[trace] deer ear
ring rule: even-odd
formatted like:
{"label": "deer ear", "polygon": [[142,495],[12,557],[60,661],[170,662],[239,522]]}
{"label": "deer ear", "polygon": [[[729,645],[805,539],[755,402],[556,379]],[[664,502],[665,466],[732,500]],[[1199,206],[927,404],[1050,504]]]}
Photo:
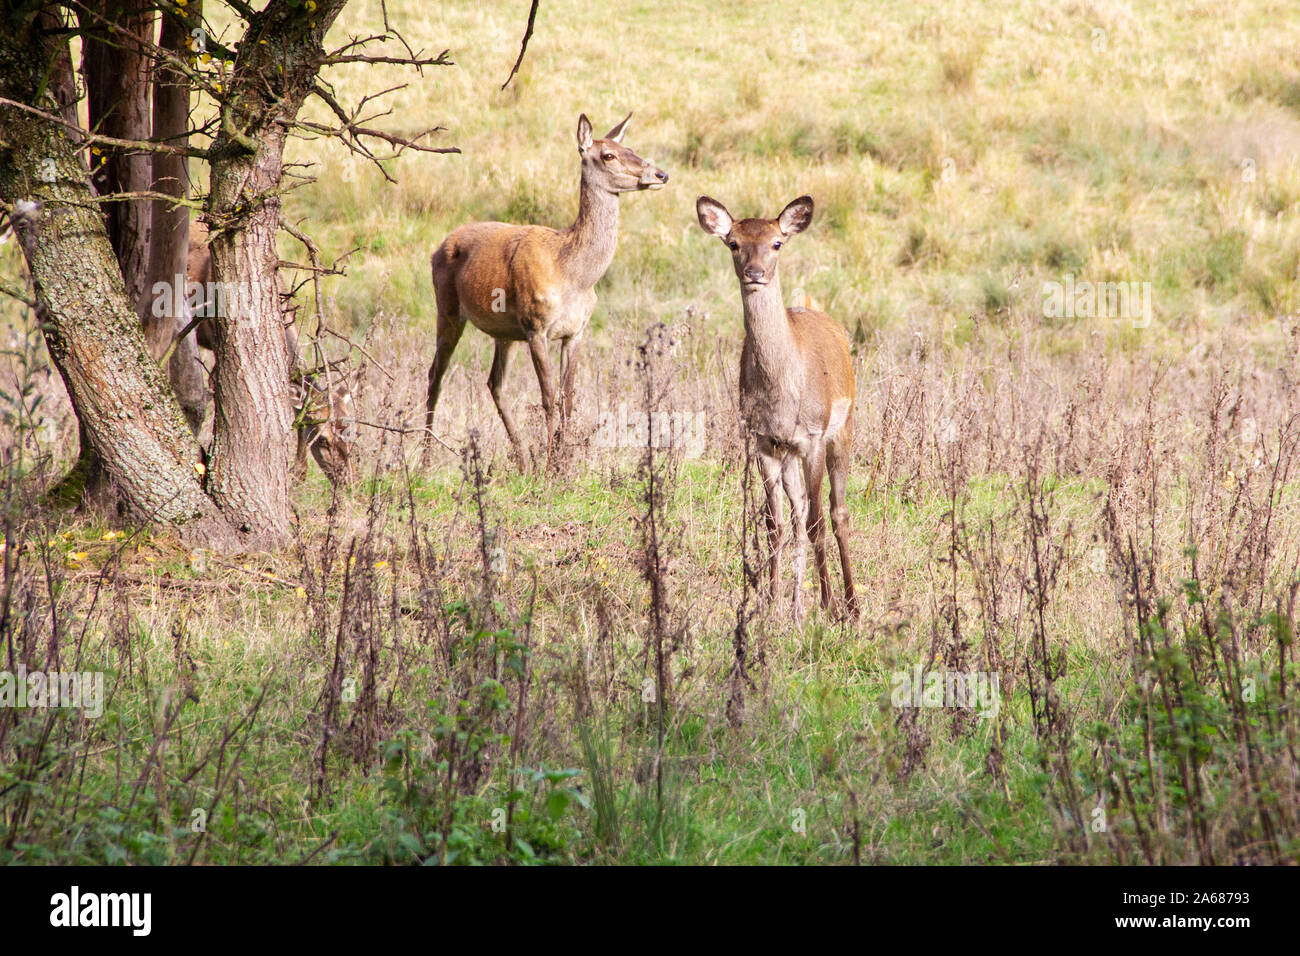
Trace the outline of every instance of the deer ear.
{"label": "deer ear", "polygon": [[701,226],[705,232],[724,239],[730,232],[733,221],[731,216],[722,204],[707,196],[700,196],[697,200],[697,215]]}
{"label": "deer ear", "polygon": [[617,143],[621,143],[626,130],[627,125],[633,113],[629,112],[627,116],[607,133],[604,138]]}
{"label": "deer ear", "polygon": [[590,121],[584,113],[580,115],[577,131],[577,139],[579,151],[584,152],[591,148],[593,141],[593,133]]}
{"label": "deer ear", "polygon": [[783,209],[778,218],[778,225],[784,235],[789,236],[796,234],[805,230],[812,220],[814,205],[811,197],[806,195],[793,200]]}

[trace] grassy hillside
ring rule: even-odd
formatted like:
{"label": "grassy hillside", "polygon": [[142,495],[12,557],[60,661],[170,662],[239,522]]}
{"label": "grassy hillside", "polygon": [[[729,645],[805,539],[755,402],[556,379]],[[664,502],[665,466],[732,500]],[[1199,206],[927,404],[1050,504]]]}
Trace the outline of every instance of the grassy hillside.
{"label": "grassy hillside", "polygon": [[[408,155],[393,165],[396,188],[333,148],[304,147],[300,157],[319,161],[325,184],[296,203],[336,253],[360,246],[351,278],[335,292],[346,320],[364,326],[378,307],[423,326],[432,322],[427,254],[455,224],[478,217],[567,225],[576,210],[576,163],[571,144],[579,111],[603,128],[635,110],[627,143],[671,171],[671,190],[625,201],[621,252],[602,286],[598,327],[635,328],[695,304],[732,329],[736,293],[711,241],[694,225],[694,199],[709,192],[743,214],[772,215],[788,200],[807,191],[819,202],[815,229],[784,262],[786,291],[799,286],[849,326],[900,337],[912,328],[936,326],[960,342],[979,319],[1003,326],[1016,312],[1041,316],[1040,283],[1069,273],[1094,280],[1152,282],[1155,326],[1139,336],[1067,323],[1053,335],[1053,348],[1077,351],[1095,330],[1129,347],[1178,349],[1231,327],[1265,335],[1270,321],[1295,309],[1300,80],[1292,55],[1300,28],[1277,4],[918,4],[819,2],[798,13],[781,3],[740,2],[603,5],[560,0],[544,4],[522,77],[504,93],[497,91],[517,51],[520,12],[510,7],[439,4],[401,17],[417,47],[452,50],[458,67],[433,71],[396,97],[393,124],[406,132],[439,122],[462,156]],[[338,70],[338,90],[351,98],[389,79],[370,66]],[[358,29],[373,13],[364,2],[348,9]]]}

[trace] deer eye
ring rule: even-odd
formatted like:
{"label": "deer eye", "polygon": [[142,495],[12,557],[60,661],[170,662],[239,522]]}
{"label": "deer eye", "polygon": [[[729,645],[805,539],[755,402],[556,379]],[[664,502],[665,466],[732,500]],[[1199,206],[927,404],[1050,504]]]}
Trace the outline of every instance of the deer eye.
{"label": "deer eye", "polygon": [[731,250],[736,251],[739,249],[739,245],[737,241],[733,240],[728,240],[727,244]]}
{"label": "deer eye", "polygon": [[775,241],[772,245],[773,250],[779,250],[782,246],[782,241]]}
{"label": "deer eye", "polygon": [[602,160],[607,162],[612,161],[615,157],[614,153],[608,152],[602,153]]}

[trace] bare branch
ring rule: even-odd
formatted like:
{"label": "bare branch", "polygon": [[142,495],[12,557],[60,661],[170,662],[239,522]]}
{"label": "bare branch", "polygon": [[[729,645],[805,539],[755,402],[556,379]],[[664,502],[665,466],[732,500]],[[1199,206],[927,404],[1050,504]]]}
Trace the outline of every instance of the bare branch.
{"label": "bare branch", "polygon": [[451,446],[426,426],[411,427],[403,428],[370,422],[354,418],[350,420],[354,424],[400,434],[427,434],[446,449],[454,453],[458,453],[456,449]]}
{"label": "bare branch", "polygon": [[93,197],[91,201],[100,203],[107,202],[121,202],[142,199],[160,200],[170,203],[173,210],[177,205],[201,211],[204,207],[204,200],[197,198],[191,199],[151,190],[139,190],[127,192],[110,193]]}
{"label": "bare branch", "polygon": [[[367,127],[352,125],[342,129],[304,121],[298,121],[286,124],[299,127],[324,136],[332,136],[341,138],[367,136],[384,141],[395,147],[399,151],[394,156],[407,149],[430,153],[454,153],[458,154],[462,151],[457,147],[434,147],[417,141],[435,133],[447,131],[445,127],[437,126],[429,128],[410,138],[404,137]],[[375,158],[370,152],[358,150],[371,159]]]}
{"label": "bare branch", "polygon": [[417,58],[377,55],[373,56],[357,54],[351,55],[331,55],[321,58],[318,62],[323,65],[332,65],[357,62],[408,65],[417,67],[430,66],[451,66],[456,64],[449,57],[451,51],[445,50],[435,58]]}
{"label": "bare branch", "polygon": [[170,146],[164,143],[145,140],[127,140],[90,133],[77,124],[67,122],[60,116],[20,102],[0,97],[0,105],[13,107],[38,116],[43,119],[74,131],[84,138],[83,145],[103,145],[143,152],[169,153],[206,159],[210,158],[209,151],[202,148]]}
{"label": "bare branch", "polygon": [[319,257],[319,249],[313,240],[290,222],[282,220],[280,224],[280,228],[287,232],[305,246],[311,258],[314,267]]}
{"label": "bare branch", "polygon": [[25,293],[6,284],[0,283],[0,293],[18,300],[30,308],[34,310],[38,308],[38,304],[36,300]]}
{"label": "bare branch", "polygon": [[159,360],[160,367],[166,368],[171,357],[181,341],[192,332],[205,320],[206,316],[197,316],[192,319],[184,328],[180,333],[173,337],[172,341],[164,353]]}
{"label": "bare branch", "polygon": [[[361,123],[388,115],[391,109],[358,120],[357,116],[369,100],[402,88],[396,87],[365,97],[350,116],[330,90],[318,82],[312,91],[329,107],[342,125],[334,127],[303,120],[280,120],[288,128],[294,128],[327,137],[340,139],[350,151],[374,164],[389,183],[397,182],[382,165],[382,160],[394,158],[408,149],[429,153],[460,153],[459,147],[435,147],[418,142],[431,134],[445,131],[445,127],[437,126],[425,130],[413,137],[405,137],[361,125]],[[390,156],[378,157],[360,138],[368,137],[386,142],[397,150]]]}
{"label": "bare branch", "polygon": [[525,33],[522,40],[520,53],[507,79],[501,86],[501,90],[505,90],[518,71],[523,61],[529,41],[534,31],[535,20],[541,0],[531,0],[531,5]]}

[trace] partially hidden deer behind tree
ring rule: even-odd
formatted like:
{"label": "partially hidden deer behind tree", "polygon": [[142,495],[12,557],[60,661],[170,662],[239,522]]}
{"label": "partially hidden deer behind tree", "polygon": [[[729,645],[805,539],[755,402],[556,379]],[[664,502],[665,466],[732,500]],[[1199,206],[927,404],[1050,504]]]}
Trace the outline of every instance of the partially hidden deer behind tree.
{"label": "partially hidden deer behind tree", "polygon": [[785,540],[780,492],[784,489],[793,513],[795,538],[793,614],[798,619],[804,616],[803,585],[807,540],[813,540],[823,607],[831,615],[837,613],[827,564],[821,490],[824,473],[830,480],[830,513],[841,561],[847,612],[855,618],[859,610],[851,567],[846,486],[853,445],[853,413],[856,388],[848,337],[835,320],[823,312],[801,307],[785,308],[778,276],[778,253],[789,238],[807,228],[813,218],[813,200],[806,195],[789,203],[776,219],[734,220],[722,204],[704,195],[697,200],[697,215],[704,231],[720,238],[730,250],[741,289],[745,334],[739,373],[740,408],[743,419],[756,440],[758,463],[764,487],[769,545],[769,589],[774,605],[779,595],[779,564]]}
{"label": "partially hidden deer behind tree", "polygon": [[[297,432],[297,445],[293,473],[298,480],[305,476],[309,452],[332,485],[349,484],[356,477],[353,459],[352,382],[348,377],[337,377],[326,385],[319,383],[317,375],[303,368],[298,358],[298,338],[295,328],[295,309],[281,280],[282,299],[285,303],[284,344],[289,357]],[[193,333],[199,347],[215,352],[215,324],[212,320],[215,310],[225,307],[226,297],[214,293],[207,226],[201,221],[191,222],[186,281],[200,286],[193,318],[198,320]]]}
{"label": "partially hidden deer behind tree", "polygon": [[580,116],[576,135],[582,168],[579,207],[575,222],[567,229],[477,221],[455,229],[432,255],[431,265],[437,305],[436,353],[428,377],[426,456],[431,446],[434,414],[443,377],[468,320],[496,341],[488,388],[521,466],[525,463],[522,442],[501,388],[515,344],[526,342],[539,383],[547,430],[546,455],[549,465],[557,433],[557,402],[548,345],[559,340],[561,393],[558,411],[561,430],[571,415],[578,344],[597,301],[594,287],[612,261],[618,240],[619,196],[623,193],[663,187],[669,175],[621,144],[631,114],[601,138],[595,138],[587,115]]}

